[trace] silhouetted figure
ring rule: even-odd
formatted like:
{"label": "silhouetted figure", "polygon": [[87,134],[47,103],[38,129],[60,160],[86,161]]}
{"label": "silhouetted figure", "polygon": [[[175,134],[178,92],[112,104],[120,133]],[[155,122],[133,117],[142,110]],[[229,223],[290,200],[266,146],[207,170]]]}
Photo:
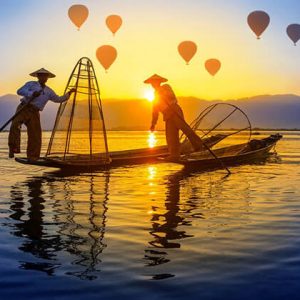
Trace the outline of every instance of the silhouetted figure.
{"label": "silhouetted figure", "polygon": [[185,121],[182,109],[179,105],[176,97],[170,85],[166,84],[160,85],[168,80],[156,74],[153,75],[143,82],[146,83],[151,84],[155,91],[155,99],[153,105],[152,120],[150,130],[154,132],[158,117],[160,111],[163,115],[165,123],[166,137],[167,142],[170,156],[169,156],[168,160],[173,161],[177,161],[180,157],[180,147],[179,130],[181,130],[187,137],[195,150],[199,150],[203,148],[203,144],[200,138]]}
{"label": "silhouetted figure", "polygon": [[17,108],[16,112],[21,111],[13,120],[10,128],[8,144],[9,146],[9,157],[13,158],[15,153],[20,153],[20,144],[21,140],[20,135],[22,124],[25,124],[27,128],[28,139],[27,148],[27,156],[29,160],[37,160],[40,156],[42,136],[42,132],[40,120],[40,111],[42,111],[49,100],[56,102],[61,103],[69,99],[71,93],[75,92],[75,89],[72,89],[64,95],[60,97],[61,96],[56,95],[54,91],[46,85],[48,78],[52,78],[56,76],[43,68],[30,74],[32,76],[38,78],[38,81],[29,81],[17,91],[17,95],[23,96],[21,103]]}

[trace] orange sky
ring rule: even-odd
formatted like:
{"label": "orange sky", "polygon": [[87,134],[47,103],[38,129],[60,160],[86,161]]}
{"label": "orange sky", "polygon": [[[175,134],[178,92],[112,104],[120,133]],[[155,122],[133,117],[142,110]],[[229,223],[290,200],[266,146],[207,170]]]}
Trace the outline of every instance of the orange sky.
{"label": "orange sky", "polygon": [[[26,5],[16,0],[3,0],[2,4],[1,19],[1,36],[0,95],[14,93],[19,86],[31,79],[27,74],[43,66],[58,75],[48,83],[58,93],[62,93],[69,75],[78,59],[83,56],[91,58],[95,66],[103,98],[143,98],[147,87],[142,81],[155,72],[167,78],[178,96],[192,96],[208,99],[225,99],[245,97],[261,94],[300,93],[299,77],[300,69],[300,57],[299,46],[295,48],[285,33],[286,25],[300,21],[295,11],[300,8],[297,0],[287,0],[281,5],[273,5],[274,1],[269,0],[263,1],[254,0],[238,1],[209,0],[199,1],[190,0],[182,1],[177,0],[169,1],[155,0],[151,1],[133,0],[116,1],[83,1],[79,2],[89,7],[90,15],[79,32],[68,18],[68,8],[75,2],[71,1],[47,0],[42,1],[27,0]],[[271,23],[261,40],[257,40],[247,25],[247,16],[252,10],[266,10],[271,18]],[[98,47],[106,44],[114,46],[118,51],[118,57],[107,73],[98,62],[95,54]],[[177,49],[178,44],[185,40],[195,41],[199,49],[188,67],[179,55]],[[105,18],[111,14],[117,14],[123,17],[123,25],[114,38],[105,25]],[[204,68],[205,59],[218,58],[222,63],[221,71],[214,77],[210,76]]]}

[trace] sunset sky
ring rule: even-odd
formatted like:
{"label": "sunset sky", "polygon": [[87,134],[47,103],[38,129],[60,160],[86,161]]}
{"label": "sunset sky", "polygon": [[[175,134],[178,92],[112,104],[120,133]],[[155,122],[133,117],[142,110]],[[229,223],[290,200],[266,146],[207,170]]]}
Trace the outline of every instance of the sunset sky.
{"label": "sunset sky", "polygon": [[[93,61],[101,89],[102,98],[143,98],[147,87],[142,81],[154,73],[167,77],[178,96],[193,96],[206,99],[230,99],[265,94],[300,93],[300,41],[296,48],[286,35],[286,27],[292,23],[300,23],[300,0],[124,0],[84,0],[76,2],[67,0],[1,0],[0,17],[0,96],[9,93],[14,94],[19,86],[32,79],[27,74],[44,66],[58,76],[47,83],[58,93],[62,93],[68,78],[75,64],[80,57],[87,56]],[[270,16],[272,22],[258,41],[247,25],[247,15],[254,10],[265,10]],[[114,46],[118,51],[118,57],[106,74],[95,55],[97,47],[106,44]],[[68,17],[68,8],[74,4],[85,4],[89,9],[89,16],[79,32]],[[185,40],[195,41],[199,50],[188,66],[179,55],[177,49],[178,44]],[[118,13],[123,19],[123,25],[114,37],[105,24],[106,16]],[[221,71],[213,78],[204,70],[204,61],[210,58],[218,58],[222,63]]]}

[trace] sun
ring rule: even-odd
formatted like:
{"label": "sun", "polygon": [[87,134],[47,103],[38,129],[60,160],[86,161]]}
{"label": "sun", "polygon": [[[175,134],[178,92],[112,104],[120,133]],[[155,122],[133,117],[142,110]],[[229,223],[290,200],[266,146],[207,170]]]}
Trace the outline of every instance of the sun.
{"label": "sun", "polygon": [[154,91],[153,89],[148,89],[144,91],[144,98],[148,100],[149,102],[153,102],[155,98]]}

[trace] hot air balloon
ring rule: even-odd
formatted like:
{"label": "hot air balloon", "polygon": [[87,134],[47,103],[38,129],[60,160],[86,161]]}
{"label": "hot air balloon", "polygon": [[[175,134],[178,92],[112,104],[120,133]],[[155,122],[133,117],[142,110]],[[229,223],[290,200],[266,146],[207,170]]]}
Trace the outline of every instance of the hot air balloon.
{"label": "hot air balloon", "polygon": [[221,62],[217,59],[208,59],[205,63],[205,67],[208,72],[213,76],[218,72],[221,66]]}
{"label": "hot air balloon", "polygon": [[116,15],[111,15],[106,18],[106,24],[109,29],[113,34],[113,35],[118,31],[122,24],[122,18],[120,16]]}
{"label": "hot air balloon", "polygon": [[97,58],[106,71],[107,71],[112,64],[115,60],[117,56],[117,51],[113,46],[107,45],[103,45],[97,49],[96,54]]}
{"label": "hot air balloon", "polygon": [[300,24],[290,24],[287,28],[287,33],[289,37],[294,43],[295,47],[297,45],[295,44],[299,41],[300,37]]}
{"label": "hot air balloon", "polygon": [[79,5],[79,4],[77,5],[73,5],[69,8],[68,13],[69,17],[78,29],[79,30],[81,26],[86,20],[89,14],[88,8],[84,5]]}
{"label": "hot air balloon", "polygon": [[266,12],[262,11],[254,11],[248,15],[247,21],[249,26],[254,33],[256,34],[258,40],[259,39],[260,39],[261,34],[265,31],[268,26],[270,22],[270,18],[268,14]]}
{"label": "hot air balloon", "polygon": [[186,62],[187,66],[188,65],[190,60],[191,60],[197,51],[197,46],[194,42],[190,41],[182,41],[178,46],[178,51],[181,56]]}

